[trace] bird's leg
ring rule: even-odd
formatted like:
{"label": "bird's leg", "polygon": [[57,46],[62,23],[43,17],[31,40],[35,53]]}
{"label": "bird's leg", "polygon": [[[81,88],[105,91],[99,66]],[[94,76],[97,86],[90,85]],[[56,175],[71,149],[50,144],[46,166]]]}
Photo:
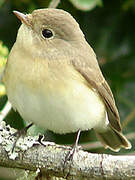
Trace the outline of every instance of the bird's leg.
{"label": "bird's leg", "polygon": [[12,152],[13,153],[15,147],[18,140],[21,136],[25,136],[27,132],[27,130],[34,124],[32,123],[22,129],[20,130],[19,130],[10,136],[16,136],[17,138],[14,143],[13,145]]}
{"label": "bird's leg", "polygon": [[72,145],[72,148],[67,155],[65,159],[64,166],[66,162],[73,159],[74,153],[79,149],[78,144],[79,139],[81,131],[82,130],[78,130],[75,142],[76,143]]}

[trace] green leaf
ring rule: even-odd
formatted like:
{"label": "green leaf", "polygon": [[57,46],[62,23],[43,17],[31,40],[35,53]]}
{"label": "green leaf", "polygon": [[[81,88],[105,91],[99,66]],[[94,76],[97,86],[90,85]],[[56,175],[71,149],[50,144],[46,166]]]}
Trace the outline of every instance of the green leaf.
{"label": "green leaf", "polygon": [[88,11],[91,10],[97,6],[101,6],[102,4],[102,0],[69,0],[76,8],[84,11]]}
{"label": "green leaf", "polygon": [[0,7],[4,4],[5,0],[0,0]]}
{"label": "green leaf", "polygon": [[125,0],[124,2],[123,0],[122,9],[126,11],[130,10],[130,9],[135,11],[135,1],[133,0]]}

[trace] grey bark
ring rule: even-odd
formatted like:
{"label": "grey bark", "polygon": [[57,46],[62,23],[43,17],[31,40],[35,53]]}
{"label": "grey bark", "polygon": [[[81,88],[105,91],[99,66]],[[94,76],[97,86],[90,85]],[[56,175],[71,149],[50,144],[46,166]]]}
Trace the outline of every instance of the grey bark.
{"label": "grey bark", "polygon": [[135,179],[135,156],[116,156],[112,155],[100,154],[89,153],[82,150],[78,150],[74,155],[72,160],[65,162],[65,158],[71,149],[69,146],[64,146],[58,145],[54,143],[48,142],[41,142],[45,145],[41,145],[38,141],[38,137],[32,137],[28,136],[24,138],[20,138],[17,143],[14,151],[12,154],[12,148],[15,141],[15,137],[10,135],[15,132],[15,130],[5,125],[4,121],[0,121],[0,166],[14,168],[18,168],[33,171],[41,170],[39,174],[44,176],[48,179],[53,179],[57,177],[61,178],[77,180],[102,179],[120,179],[124,180],[131,179]]}

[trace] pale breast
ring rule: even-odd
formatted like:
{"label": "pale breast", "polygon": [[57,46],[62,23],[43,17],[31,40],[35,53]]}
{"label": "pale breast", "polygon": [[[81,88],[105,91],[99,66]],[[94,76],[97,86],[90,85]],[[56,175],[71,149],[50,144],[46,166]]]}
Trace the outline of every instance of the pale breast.
{"label": "pale breast", "polygon": [[100,124],[105,124],[105,109],[104,105],[99,97],[96,92],[93,91],[86,86],[82,85],[77,82],[69,82],[69,88],[65,88],[65,90],[59,91],[54,89],[53,91],[49,92],[43,92],[38,89],[36,93],[32,93],[29,88],[24,85],[19,85],[16,89],[16,93],[15,91],[13,95],[9,90],[9,99],[13,105],[19,112],[20,114],[25,120],[33,122],[42,128],[51,130],[57,133],[63,133],[74,132],[79,129],[83,130],[87,130],[95,127]]}
{"label": "pale breast", "polygon": [[[79,129],[83,130],[87,130],[101,125],[102,128],[106,123],[106,111],[105,106],[101,99],[95,90],[88,87],[87,83],[79,73],[69,64],[58,63],[46,64],[44,59],[36,59],[30,62],[29,59],[16,59],[16,63],[12,66],[14,58],[12,57],[7,68],[5,76],[5,83],[9,100],[12,104],[14,108],[16,108],[22,117],[27,121],[31,121],[43,128],[51,130],[57,133],[63,133],[74,132]],[[24,61],[22,65],[20,66],[21,61]]]}

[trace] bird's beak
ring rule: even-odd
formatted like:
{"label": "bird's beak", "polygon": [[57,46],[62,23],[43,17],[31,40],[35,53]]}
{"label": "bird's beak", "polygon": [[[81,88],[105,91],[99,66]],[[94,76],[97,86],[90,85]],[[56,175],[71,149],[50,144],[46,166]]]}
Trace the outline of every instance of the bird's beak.
{"label": "bird's beak", "polygon": [[28,26],[31,26],[31,17],[30,19],[29,15],[26,15],[18,11],[13,11],[13,12],[20,21]]}

